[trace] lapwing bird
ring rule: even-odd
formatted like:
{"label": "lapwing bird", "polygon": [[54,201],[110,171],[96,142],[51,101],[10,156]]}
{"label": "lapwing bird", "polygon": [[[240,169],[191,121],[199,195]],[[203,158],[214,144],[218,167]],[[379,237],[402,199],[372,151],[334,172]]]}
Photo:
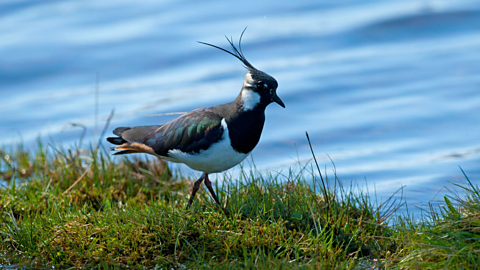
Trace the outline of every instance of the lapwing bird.
{"label": "lapwing bird", "polygon": [[161,125],[126,127],[118,127],[112,132],[119,137],[112,137],[106,138],[111,144],[119,145],[111,149],[117,151],[115,155],[138,153],[147,153],[168,161],[184,164],[193,169],[204,173],[194,184],[190,198],[186,208],[190,206],[203,180],[216,203],[222,208],[208,177],[212,173],[217,173],[230,169],[244,160],[252,151],[260,140],[265,120],[265,108],[274,101],[285,109],[285,105],[276,93],[278,83],[273,77],[255,68],[244,56],[241,47],[242,31],[237,48],[234,44],[232,39],[226,38],[232,47],[232,51],[210,44],[202,42],[201,43],[224,51],[240,60],[248,71],[244,79],[243,86],[239,94],[233,102],[211,107],[200,108],[187,113],[165,124]]}

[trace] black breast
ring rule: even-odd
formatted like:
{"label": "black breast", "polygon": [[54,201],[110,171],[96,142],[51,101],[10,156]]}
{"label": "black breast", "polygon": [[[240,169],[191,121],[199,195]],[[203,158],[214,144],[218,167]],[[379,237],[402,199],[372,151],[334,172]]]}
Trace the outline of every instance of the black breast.
{"label": "black breast", "polygon": [[233,114],[230,118],[226,118],[227,123],[232,146],[235,150],[241,153],[248,153],[252,151],[259,141],[264,126],[265,118],[264,110],[252,110],[246,112],[242,111],[236,114]]}

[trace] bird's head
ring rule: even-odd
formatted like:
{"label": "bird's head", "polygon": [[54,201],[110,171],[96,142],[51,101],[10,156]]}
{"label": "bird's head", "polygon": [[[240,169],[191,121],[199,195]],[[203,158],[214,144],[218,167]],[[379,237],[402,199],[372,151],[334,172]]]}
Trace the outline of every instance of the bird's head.
{"label": "bird's head", "polygon": [[285,105],[276,93],[278,85],[277,81],[271,76],[266,73],[255,68],[245,57],[241,49],[241,40],[246,29],[241,34],[238,45],[238,49],[234,44],[232,39],[226,38],[234,51],[229,51],[220,47],[208,43],[198,42],[221,50],[230,54],[240,60],[248,71],[245,77],[244,82],[240,96],[245,111],[252,110],[258,106],[265,107],[274,101],[285,109]]}
{"label": "bird's head", "polygon": [[253,109],[260,104],[266,106],[273,102],[277,103],[285,109],[285,106],[281,99],[277,96],[276,92],[278,85],[277,81],[271,76],[259,70],[255,69],[253,70],[249,70],[245,77],[243,86],[241,94],[241,99],[243,103],[244,110],[249,110]]}

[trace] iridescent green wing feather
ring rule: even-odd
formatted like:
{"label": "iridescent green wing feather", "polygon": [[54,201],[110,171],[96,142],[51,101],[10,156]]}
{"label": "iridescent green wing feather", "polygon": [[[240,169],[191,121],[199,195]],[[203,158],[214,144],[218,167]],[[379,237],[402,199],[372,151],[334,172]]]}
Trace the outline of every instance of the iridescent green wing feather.
{"label": "iridescent green wing feather", "polygon": [[[163,125],[149,126],[123,127],[116,128],[113,133],[119,137],[111,137],[107,138],[108,141],[119,146],[114,148],[114,150],[120,150],[115,154],[123,154],[143,152],[149,153],[153,150],[157,155],[164,156],[168,156],[168,151],[177,149],[187,153],[197,153],[202,150],[206,150],[211,144],[219,141],[222,137],[224,129],[221,124],[222,117],[213,112],[208,108],[202,108],[190,112],[175,119]],[[149,147],[144,148],[145,145]]]}
{"label": "iridescent green wing feather", "polygon": [[143,143],[149,146],[158,154],[162,156],[168,156],[168,151],[170,150],[177,149],[189,153],[197,153],[201,150],[205,150],[213,143],[217,142],[221,139],[223,132],[223,128],[221,124],[222,117],[219,116],[206,108],[201,108],[188,113],[175,119],[159,128],[155,132],[155,133]]}

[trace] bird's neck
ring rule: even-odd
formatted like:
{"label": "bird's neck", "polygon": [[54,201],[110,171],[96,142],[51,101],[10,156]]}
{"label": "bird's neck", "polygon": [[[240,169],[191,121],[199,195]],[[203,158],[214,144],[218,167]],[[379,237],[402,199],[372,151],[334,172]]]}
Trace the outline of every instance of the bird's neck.
{"label": "bird's neck", "polygon": [[251,111],[259,110],[264,111],[267,105],[262,103],[261,97],[258,93],[254,91],[249,88],[244,86],[239,94],[236,99],[235,102],[240,107],[239,109],[246,112]]}
{"label": "bird's neck", "polygon": [[252,108],[247,110],[245,108],[250,108],[242,101],[245,101],[245,96],[242,97],[242,93],[240,93],[235,102],[231,103],[230,106],[231,115],[226,120],[228,124],[229,131],[229,135],[233,148],[237,151],[243,153],[248,153],[252,151],[259,141],[263,128],[265,120],[265,107],[260,103]]}

